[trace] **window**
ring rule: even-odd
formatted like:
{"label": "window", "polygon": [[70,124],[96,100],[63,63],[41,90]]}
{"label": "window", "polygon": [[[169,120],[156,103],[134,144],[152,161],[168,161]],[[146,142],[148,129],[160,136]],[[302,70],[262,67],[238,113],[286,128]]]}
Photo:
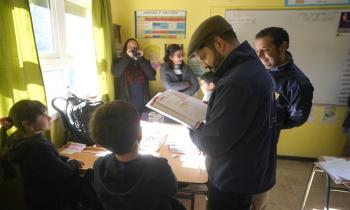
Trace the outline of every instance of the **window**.
{"label": "window", "polygon": [[67,0],[63,1],[51,0],[30,0],[30,7],[37,48],[38,50],[46,94],[49,106],[49,114],[55,113],[50,104],[53,98],[59,96],[64,96],[69,92],[73,93],[81,97],[97,96],[98,92],[98,81],[95,58],[93,40],[93,32],[91,12],[91,0]]}

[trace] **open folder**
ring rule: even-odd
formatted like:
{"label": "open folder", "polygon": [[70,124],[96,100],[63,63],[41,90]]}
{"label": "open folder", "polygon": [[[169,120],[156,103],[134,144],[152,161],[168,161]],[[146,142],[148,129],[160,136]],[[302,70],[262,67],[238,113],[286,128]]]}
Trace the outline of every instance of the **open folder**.
{"label": "open folder", "polygon": [[146,104],[147,107],[176,121],[192,129],[197,129],[201,123],[205,120],[207,109],[207,105],[200,100],[196,98],[177,91],[172,90],[168,90],[157,94]]}

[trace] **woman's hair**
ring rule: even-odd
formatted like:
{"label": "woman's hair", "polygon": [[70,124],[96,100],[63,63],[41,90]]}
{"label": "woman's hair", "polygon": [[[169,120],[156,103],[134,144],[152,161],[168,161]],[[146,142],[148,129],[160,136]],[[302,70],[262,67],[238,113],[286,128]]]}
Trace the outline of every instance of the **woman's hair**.
{"label": "woman's hair", "polygon": [[5,128],[4,125],[1,129],[1,133],[0,137],[1,147],[3,147],[7,138],[6,131],[8,129],[13,126],[17,127],[17,131],[20,135],[26,132],[25,129],[22,124],[23,121],[28,121],[29,123],[33,123],[36,121],[37,117],[45,113],[47,109],[46,106],[39,101],[35,100],[21,100],[14,104],[11,108],[9,112],[9,116],[6,119],[10,125],[10,126]]}
{"label": "woman's hair", "polygon": [[[169,65],[173,70],[174,68],[174,64],[170,58],[170,56],[174,56],[175,52],[180,50],[182,51],[183,49],[177,44],[171,44],[171,46],[170,44],[166,50],[166,53],[163,59],[164,62],[168,64],[169,64]],[[182,70],[184,63],[185,65],[184,60],[180,66],[180,67]]]}
{"label": "woman's hair", "polygon": [[123,56],[127,55],[127,46],[130,41],[134,41],[138,44],[137,45],[139,49],[139,45],[137,40],[133,38],[129,38],[129,39],[125,41],[121,54]]}

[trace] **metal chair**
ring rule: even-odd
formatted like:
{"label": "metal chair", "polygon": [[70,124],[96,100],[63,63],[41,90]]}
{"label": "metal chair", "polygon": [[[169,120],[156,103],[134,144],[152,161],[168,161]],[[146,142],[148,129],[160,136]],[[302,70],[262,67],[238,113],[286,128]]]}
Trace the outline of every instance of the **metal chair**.
{"label": "metal chair", "polygon": [[306,203],[310,190],[312,183],[314,178],[315,172],[320,172],[324,173],[325,177],[325,182],[324,201],[324,208],[325,210],[329,210],[329,200],[330,192],[333,191],[348,193],[350,193],[350,190],[343,187],[337,187],[331,186],[331,184],[332,178],[320,168],[318,167],[316,163],[315,162],[313,168],[309,177],[308,183],[304,193],[303,199],[300,208],[300,210],[304,210],[305,208]]}

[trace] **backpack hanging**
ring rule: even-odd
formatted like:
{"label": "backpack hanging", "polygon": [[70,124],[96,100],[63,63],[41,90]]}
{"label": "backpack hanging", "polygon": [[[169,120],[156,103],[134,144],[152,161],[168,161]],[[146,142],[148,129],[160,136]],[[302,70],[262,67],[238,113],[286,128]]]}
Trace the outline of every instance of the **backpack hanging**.
{"label": "backpack hanging", "polygon": [[[71,141],[85,144],[89,146],[94,144],[89,135],[89,129],[88,127],[90,118],[95,109],[104,103],[101,101],[96,101],[89,99],[83,99],[71,93],[67,98],[61,97],[57,97],[53,99],[51,103],[53,108],[59,113],[64,125],[65,129],[65,141]],[[63,106],[57,106],[59,101],[63,102]]]}

